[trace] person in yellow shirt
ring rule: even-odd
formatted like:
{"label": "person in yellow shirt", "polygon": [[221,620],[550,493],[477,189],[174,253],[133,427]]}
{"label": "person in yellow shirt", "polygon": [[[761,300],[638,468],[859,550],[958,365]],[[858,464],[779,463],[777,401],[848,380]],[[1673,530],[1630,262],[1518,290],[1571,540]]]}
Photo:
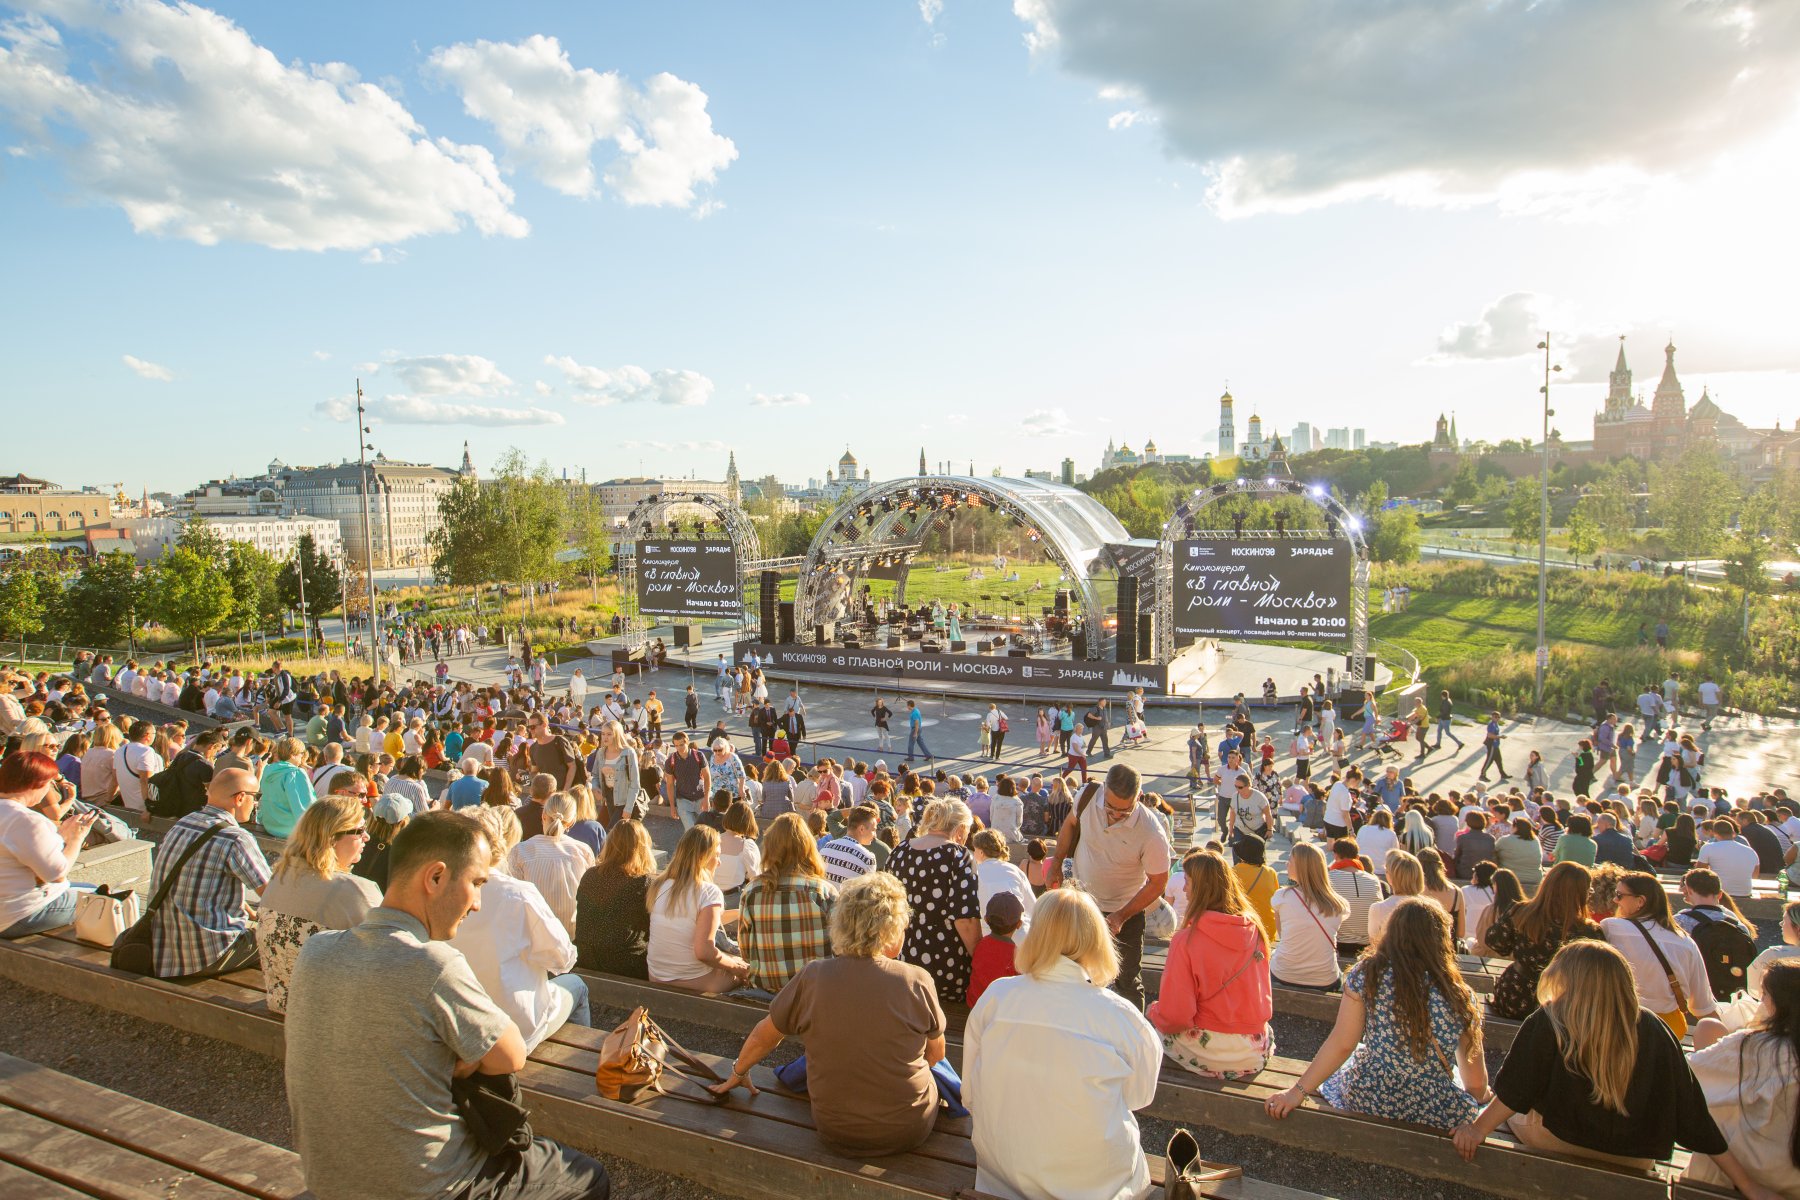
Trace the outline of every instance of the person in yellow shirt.
{"label": "person in yellow shirt", "polygon": [[404,756],[405,749],[404,736],[397,720],[389,725],[382,739],[382,748],[384,752],[392,756],[397,761]]}
{"label": "person in yellow shirt", "polygon": [[644,702],[644,708],[648,729],[648,738],[652,745],[660,744],[662,718],[664,711],[664,705],[653,688]]}
{"label": "person in yellow shirt", "polygon": [[1261,837],[1246,832],[1238,834],[1231,847],[1235,861],[1232,871],[1249,901],[1271,944],[1277,939],[1277,926],[1272,905],[1272,899],[1280,884],[1277,872],[1265,865],[1266,843]]}

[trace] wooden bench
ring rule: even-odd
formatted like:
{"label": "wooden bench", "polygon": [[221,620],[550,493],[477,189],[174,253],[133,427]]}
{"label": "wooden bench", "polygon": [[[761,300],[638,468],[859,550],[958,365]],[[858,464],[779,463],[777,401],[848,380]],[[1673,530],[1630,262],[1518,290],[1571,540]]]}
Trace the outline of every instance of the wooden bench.
{"label": "wooden bench", "polygon": [[12,1200],[69,1200],[80,1197],[129,1200],[146,1197],[181,1197],[185,1200],[294,1200],[306,1193],[298,1158],[294,1153],[8,1055],[0,1055],[0,1194]]}
{"label": "wooden bench", "polygon": [[[1443,1131],[1329,1109],[1312,1100],[1281,1122],[1267,1116],[1262,1101],[1297,1082],[1307,1064],[1277,1057],[1256,1080],[1244,1082],[1209,1081],[1165,1061],[1156,1097],[1145,1113],[1164,1120],[1199,1125],[1390,1166],[1416,1174],[1492,1191],[1493,1172],[1506,1180],[1505,1195],[1563,1200],[1570,1194],[1610,1198],[1667,1198],[1669,1169],[1647,1173],[1527,1150],[1508,1137],[1491,1137],[1478,1168],[1463,1162]],[[698,995],[662,984],[579,970],[595,1003],[621,1008],[643,1006],[659,1017],[745,1033],[766,1015],[766,1004],[746,997]],[[945,1006],[949,1032],[948,1051],[952,1063],[961,1067],[961,1030],[968,1011],[960,1006]],[[1338,997],[1321,995],[1334,1016]]]}
{"label": "wooden bench", "polygon": [[[782,1093],[769,1070],[758,1069],[754,1081],[767,1091],[753,1099],[741,1091],[722,1107],[676,1092],[633,1105],[609,1101],[595,1093],[593,1075],[604,1031],[567,1025],[536,1049],[520,1078],[536,1132],[589,1152],[612,1154],[735,1194],[778,1200],[800,1195],[845,1200],[949,1200],[973,1188],[975,1160],[968,1119],[943,1119],[925,1144],[910,1154],[877,1158],[848,1157],[829,1150],[813,1130],[809,1101]],[[0,977],[279,1057],[284,1053],[281,1018],[265,1007],[259,970],[186,984],[144,979],[111,971],[104,951],[85,946],[61,931],[0,943]],[[1214,1194],[1238,1200],[1317,1200],[1312,1194],[1245,1178],[1222,1187]],[[727,1059],[702,1055],[717,1067],[730,1068]],[[1162,1165],[1153,1161],[1153,1172],[1160,1183]]]}
{"label": "wooden bench", "polygon": [[[1510,962],[1506,959],[1488,958],[1460,953],[1457,957],[1458,966],[1466,983],[1478,995],[1491,993]],[[1155,994],[1159,989],[1161,976],[1167,961],[1167,943],[1145,942],[1142,959],[1146,991]],[[1340,967],[1347,968],[1354,963],[1355,957],[1340,957]]]}

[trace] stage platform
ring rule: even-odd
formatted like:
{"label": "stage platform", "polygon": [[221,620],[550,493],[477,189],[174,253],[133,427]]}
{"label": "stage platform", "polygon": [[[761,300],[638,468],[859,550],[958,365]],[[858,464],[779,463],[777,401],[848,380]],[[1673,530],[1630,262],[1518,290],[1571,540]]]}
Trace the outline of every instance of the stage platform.
{"label": "stage platform", "polygon": [[[1230,702],[1239,692],[1253,702],[1261,699],[1264,679],[1274,678],[1280,701],[1296,700],[1300,687],[1333,668],[1342,676],[1345,659],[1343,653],[1254,643],[1220,643],[1215,647],[1191,646],[1178,653],[1168,668],[1170,686],[1168,694],[1145,693],[1148,706],[1182,706],[1199,702]],[[662,638],[667,646],[669,669],[691,669],[703,690],[709,690],[721,653],[730,661],[745,632],[731,626],[710,626],[699,646],[675,648],[669,626],[651,629],[649,639]],[[1011,684],[984,689],[980,681],[907,678],[887,680],[888,690],[978,698],[1046,700],[1087,695],[1085,691]],[[783,668],[771,671],[771,679],[795,679],[808,685],[865,689],[883,682],[879,675],[850,676],[838,672]],[[613,650],[622,644],[616,637],[587,643],[595,657],[610,662]],[[1373,683],[1378,693],[1393,682],[1393,670],[1377,662]],[[1122,699],[1122,692],[1104,692],[1115,699]],[[958,655],[960,659],[991,656]]]}

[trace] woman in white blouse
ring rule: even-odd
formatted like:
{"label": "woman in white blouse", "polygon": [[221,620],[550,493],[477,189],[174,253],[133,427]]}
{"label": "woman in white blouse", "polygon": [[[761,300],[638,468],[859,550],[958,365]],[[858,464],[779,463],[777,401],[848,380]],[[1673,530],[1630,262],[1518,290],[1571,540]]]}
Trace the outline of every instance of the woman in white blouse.
{"label": "woman in white blouse", "polygon": [[[1767,971],[1757,1014],[1749,1026],[1691,1055],[1689,1064],[1706,1095],[1710,1113],[1730,1143],[1732,1155],[1754,1181],[1785,1196],[1800,1196],[1800,1130],[1796,1127],[1800,1082],[1800,965],[1779,962]],[[1709,1156],[1695,1154],[1685,1172],[1686,1179],[1728,1188],[1731,1181]]]}
{"label": "woman in white blouse", "polygon": [[89,750],[82,756],[81,773],[81,799],[96,805],[113,803],[117,799],[119,791],[116,773],[116,751],[124,741],[123,734],[115,723],[109,720],[97,724],[91,736]]}
{"label": "woman in white blouse", "polygon": [[534,1048],[565,1023],[591,1024],[589,993],[585,981],[572,973],[578,955],[568,932],[534,885],[507,873],[508,855],[518,843],[521,831],[514,809],[482,805],[475,813],[486,834],[493,856],[488,878],[481,888],[480,906],[466,916],[450,943],[463,953],[486,993],[517,1024],[529,1048]]}
{"label": "woman in white blouse", "polygon": [[734,920],[742,889],[758,877],[761,867],[761,852],[757,841],[759,830],[753,807],[745,801],[737,800],[732,803],[723,816],[724,831],[720,837],[720,859],[712,880],[724,895],[724,920],[728,923]]}
{"label": "woman in white blouse", "polygon": [[[1038,899],[1029,932],[1014,953],[1019,976],[994,981],[971,1012],[965,1029],[963,1101],[974,1115],[973,1141],[977,1156],[976,1192],[1011,1200],[1051,1196],[1064,1200],[1143,1200],[1154,1192],[1134,1113],[1154,1099],[1163,1055],[1160,1037],[1140,1012],[1107,987],[1118,971],[1117,954],[1102,914],[1088,894],[1064,887]],[[1019,1137],[1019,1113],[1032,1113],[1032,1137]]]}
{"label": "woman in white blouse", "polygon": [[1630,964],[1640,1004],[1661,1017],[1679,1039],[1688,1031],[1686,1012],[1698,1017],[1712,1016],[1716,1007],[1703,955],[1696,944],[1674,924],[1666,892],[1658,878],[1646,872],[1627,872],[1618,877],[1615,915],[1599,922],[1606,939]]}
{"label": "woman in white blouse", "polygon": [[584,843],[570,836],[567,831],[576,820],[576,804],[568,794],[558,792],[543,802],[543,833],[525,840],[512,851],[509,863],[509,874],[534,885],[571,938],[575,927],[575,894],[581,878],[596,863],[593,851]]}

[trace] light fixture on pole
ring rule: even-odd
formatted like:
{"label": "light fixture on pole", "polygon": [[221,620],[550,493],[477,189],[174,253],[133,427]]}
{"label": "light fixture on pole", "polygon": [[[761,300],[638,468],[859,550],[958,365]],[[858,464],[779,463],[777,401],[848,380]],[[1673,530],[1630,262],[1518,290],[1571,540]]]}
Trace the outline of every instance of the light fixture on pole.
{"label": "light fixture on pole", "polygon": [[1542,716],[1546,672],[1549,654],[1546,632],[1547,558],[1547,538],[1549,517],[1548,478],[1550,467],[1550,418],[1555,414],[1550,405],[1550,381],[1553,372],[1561,372],[1562,366],[1551,364],[1551,339],[1547,330],[1537,348],[1544,351],[1544,382],[1540,389],[1542,398],[1542,452],[1540,482],[1540,534],[1537,609],[1537,643],[1534,684],[1534,708]]}
{"label": "light fixture on pole", "polygon": [[374,547],[372,541],[367,466],[367,436],[371,430],[367,426],[361,386],[358,378],[356,385],[356,402],[359,449],[359,489],[362,513],[362,528],[365,557],[365,576],[373,685],[378,689],[381,682],[379,619],[377,610],[373,572]]}

